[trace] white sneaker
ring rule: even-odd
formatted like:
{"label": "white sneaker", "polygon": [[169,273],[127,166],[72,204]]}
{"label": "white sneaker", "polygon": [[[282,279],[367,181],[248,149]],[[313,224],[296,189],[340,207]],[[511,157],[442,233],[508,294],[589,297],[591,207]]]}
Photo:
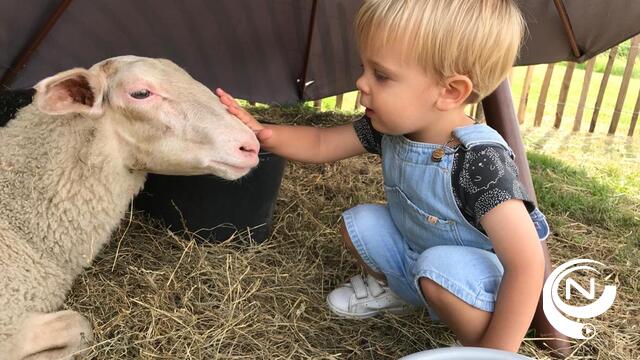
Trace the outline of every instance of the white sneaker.
{"label": "white sneaker", "polygon": [[374,316],[384,312],[403,313],[409,311],[412,307],[397,296],[388,288],[369,275],[364,279],[360,274],[351,278],[349,282],[333,290],[327,297],[327,302],[330,309],[337,315],[349,318],[366,318]]}

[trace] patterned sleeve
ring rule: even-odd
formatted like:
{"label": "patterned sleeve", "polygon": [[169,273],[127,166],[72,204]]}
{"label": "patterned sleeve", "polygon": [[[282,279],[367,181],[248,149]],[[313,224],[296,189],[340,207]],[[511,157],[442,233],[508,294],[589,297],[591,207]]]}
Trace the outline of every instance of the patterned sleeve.
{"label": "patterned sleeve", "polygon": [[480,229],[480,218],[491,210],[500,204],[511,199],[518,199],[523,201],[529,213],[536,208],[518,179],[518,171],[515,163],[506,150],[499,146],[491,145],[480,145],[468,150],[459,150],[456,155],[452,172],[453,189],[457,204],[468,221],[475,226]]}
{"label": "patterned sleeve", "polygon": [[367,116],[363,116],[363,117],[353,122],[354,129],[359,139],[363,146],[368,152],[376,154],[381,155],[382,134],[375,130],[371,124],[371,120]]}

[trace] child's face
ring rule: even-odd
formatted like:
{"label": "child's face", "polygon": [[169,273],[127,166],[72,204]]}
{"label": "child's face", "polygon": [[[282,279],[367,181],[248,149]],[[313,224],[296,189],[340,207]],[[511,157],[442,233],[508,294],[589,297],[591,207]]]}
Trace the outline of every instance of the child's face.
{"label": "child's face", "polygon": [[363,65],[363,73],[355,84],[361,92],[360,104],[366,108],[366,115],[371,119],[373,127],[380,132],[389,135],[405,135],[409,136],[423,132],[437,119],[436,101],[442,89],[437,80],[422,69],[415,60],[409,60],[403,53],[402,49],[398,46],[390,45],[378,50],[361,53],[361,58]]}

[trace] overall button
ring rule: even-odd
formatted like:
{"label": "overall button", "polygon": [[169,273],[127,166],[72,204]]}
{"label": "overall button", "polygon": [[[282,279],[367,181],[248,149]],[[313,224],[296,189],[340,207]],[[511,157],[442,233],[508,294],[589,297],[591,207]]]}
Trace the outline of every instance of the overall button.
{"label": "overall button", "polygon": [[445,152],[443,148],[436,148],[432,153],[432,157],[431,157],[433,162],[441,162],[445,154]]}

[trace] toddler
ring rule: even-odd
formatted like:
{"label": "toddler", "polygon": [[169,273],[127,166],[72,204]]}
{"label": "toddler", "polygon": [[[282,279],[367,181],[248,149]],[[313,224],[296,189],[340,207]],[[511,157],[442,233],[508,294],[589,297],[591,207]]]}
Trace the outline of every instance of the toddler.
{"label": "toddler", "polygon": [[386,311],[401,312],[412,306],[425,306],[432,318],[441,320],[451,328],[463,345],[495,348],[516,352],[532,320],[543,284],[544,258],[540,242],[549,232],[545,219],[530,200],[519,181],[513,153],[503,138],[493,129],[466,116],[464,110],[466,105],[477,102],[490,93],[505,79],[516,58],[525,23],[514,0],[365,0],[357,16],[355,27],[363,71],[356,85],[361,94],[360,102],[366,109],[365,116],[351,124],[327,128],[260,124],[221,89],[215,91],[229,110],[254,130],[263,148],[291,160],[314,163],[330,162],[369,152],[381,155],[387,205],[359,205],[343,213],[341,231],[344,241],[367,274],[353,277],[328,295],[327,304],[339,317],[366,318]]}

